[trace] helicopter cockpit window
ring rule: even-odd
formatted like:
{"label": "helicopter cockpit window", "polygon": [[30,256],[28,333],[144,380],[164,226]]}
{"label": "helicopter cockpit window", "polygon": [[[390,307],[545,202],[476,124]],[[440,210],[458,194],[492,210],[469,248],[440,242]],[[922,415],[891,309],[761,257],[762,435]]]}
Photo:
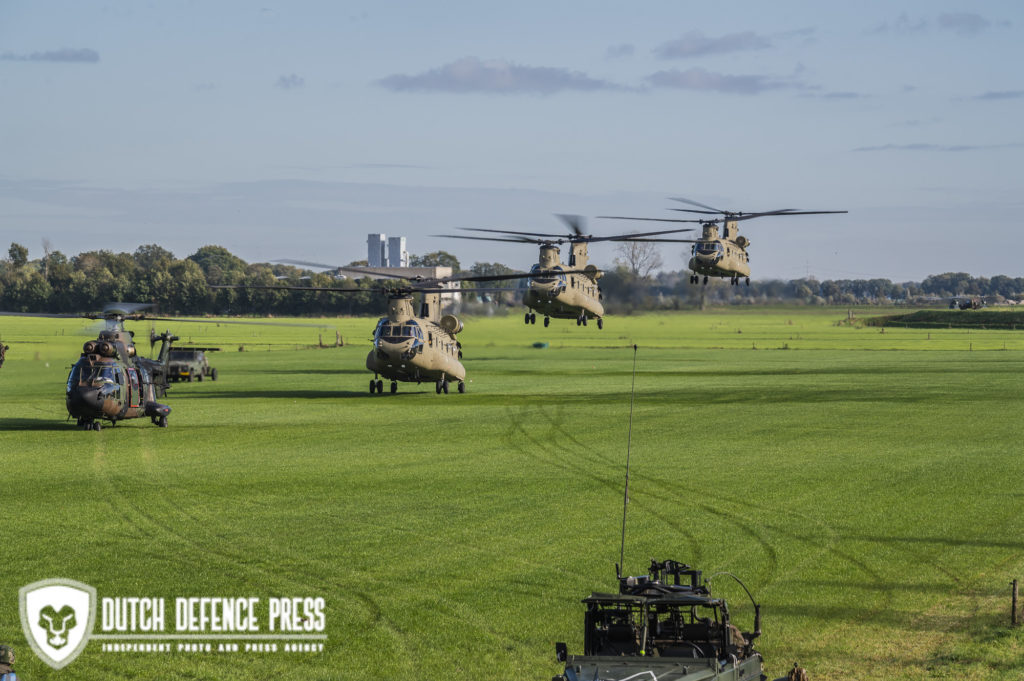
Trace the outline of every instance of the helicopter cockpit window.
{"label": "helicopter cockpit window", "polygon": [[[566,285],[566,276],[560,273],[553,277],[549,276],[543,277],[531,277],[529,281],[544,285],[558,284],[558,288],[564,288]],[[535,264],[531,269],[531,273],[539,271],[543,269],[539,264]],[[551,269],[556,271],[560,271],[561,267],[557,266]]]}
{"label": "helicopter cockpit window", "polygon": [[81,378],[82,368],[82,362],[80,361],[72,366],[67,382],[67,391],[71,392],[71,389],[79,384]]}
{"label": "helicopter cockpit window", "polygon": [[713,242],[709,243],[700,243],[696,244],[696,252],[703,254],[710,254],[723,251],[723,247],[721,243],[717,242]]}

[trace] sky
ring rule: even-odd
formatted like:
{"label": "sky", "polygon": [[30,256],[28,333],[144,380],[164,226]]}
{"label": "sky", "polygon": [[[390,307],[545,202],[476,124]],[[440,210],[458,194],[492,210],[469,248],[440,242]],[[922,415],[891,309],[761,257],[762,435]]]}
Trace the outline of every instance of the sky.
{"label": "sky", "polygon": [[[566,1],[322,2],[0,0],[0,243],[21,242],[35,259],[48,247],[70,255],[89,250],[130,251],[157,242],[181,258],[214,243],[253,263],[283,258],[342,264],[365,258],[368,232],[406,237],[410,253],[449,250],[464,264],[498,262],[524,269],[537,260],[536,246],[439,238],[467,227],[564,233],[555,213],[583,214],[592,234],[607,235],[649,229],[652,223],[606,220],[595,216],[681,217],[671,197],[684,197],[730,211],[849,210],[847,215],[772,217],[740,223],[750,245],[751,278],[885,278],[905,282],[948,271],[1023,276],[1024,231],[1016,214],[1024,207],[1024,3],[1007,1],[812,2]],[[666,271],[684,268],[688,245],[665,244],[660,248]],[[592,261],[609,266],[617,255],[613,243],[592,245]]]}

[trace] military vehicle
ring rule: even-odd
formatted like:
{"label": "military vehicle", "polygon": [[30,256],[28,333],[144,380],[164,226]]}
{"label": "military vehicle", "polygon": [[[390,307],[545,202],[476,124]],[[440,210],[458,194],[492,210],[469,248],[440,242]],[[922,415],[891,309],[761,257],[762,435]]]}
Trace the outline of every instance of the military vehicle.
{"label": "military vehicle", "polygon": [[[448,286],[463,281],[483,282],[549,276],[550,272],[541,271],[528,273],[490,276],[462,275],[437,278],[419,278],[409,283],[394,282],[377,290],[388,299],[387,315],[379,319],[373,331],[373,348],[366,357],[366,368],[375,375],[369,382],[369,393],[384,393],[384,379],[390,380],[390,393],[397,393],[399,382],[435,382],[435,392],[448,394],[450,382],[457,382],[458,393],[466,392],[466,372],[462,362],[462,344],[455,338],[464,328],[463,322],[454,315],[443,313],[441,296],[461,293],[462,289]],[[271,286],[219,285],[210,288],[241,288],[316,291],[338,294],[361,294],[365,289],[278,285]],[[378,279],[391,277],[366,268],[344,267],[293,260],[279,260],[283,263],[305,267],[347,271]],[[467,291],[476,293],[508,290],[475,288]],[[414,302],[414,294],[422,296],[417,316]]]}
{"label": "military vehicle", "polygon": [[636,679],[664,681],[765,681],[762,656],[754,649],[754,642],[761,634],[760,607],[742,581],[728,572],[715,573],[735,579],[750,598],[754,611],[753,630],[744,633],[733,623],[726,600],[711,595],[710,579],[702,581],[702,571],[672,560],[658,561],[652,559],[646,576],[623,576],[620,567],[624,562],[626,538],[626,521],[629,499],[631,435],[636,372],[637,345],[633,345],[633,374],[629,418],[620,556],[616,567],[618,593],[593,593],[582,600],[585,605],[582,654],[569,654],[566,642],[555,643],[556,659],[564,665],[564,672],[552,681],[626,681]]}
{"label": "military vehicle", "polygon": [[712,595],[706,582],[701,582],[701,572],[679,562],[652,560],[646,577],[618,576],[618,593],[593,593],[582,601],[585,605],[583,654],[569,654],[565,642],[556,643],[556,659],[566,664],[564,672],[552,681],[602,681],[651,678],[661,681],[694,681],[712,679],[735,681],[765,681],[762,656],[754,649],[754,641],[760,634],[760,606],[755,603],[754,630],[745,634],[732,622],[726,601]]}
{"label": "military vehicle", "polygon": [[[849,211],[805,211],[794,209],[783,209],[752,213],[720,210],[685,198],[674,198],[674,200],[701,208],[701,210],[675,208],[670,210],[693,213],[716,215],[721,217],[709,219],[644,218],[621,216],[599,216],[600,218],[679,223],[699,223],[702,227],[701,239],[695,240],[679,240],[693,243],[688,267],[691,271],[690,284],[698,284],[703,275],[703,284],[707,284],[710,277],[729,278],[732,285],[738,285],[743,278],[749,287],[750,281],[750,260],[747,249],[750,245],[749,239],[739,234],[738,222],[761,217],[845,213]],[[719,224],[722,230],[720,235]]]}
{"label": "military vehicle", "polygon": [[178,346],[170,351],[168,362],[168,377],[171,382],[185,381],[192,382],[193,380],[202,381],[207,377],[216,382],[218,375],[217,369],[209,366],[209,362],[206,353],[220,350],[220,348],[206,347]]}
{"label": "military vehicle", "polygon": [[88,430],[102,430],[101,420],[108,420],[113,425],[122,420],[149,417],[152,423],[166,428],[170,407],[155,401],[165,395],[168,387],[167,376],[167,363],[172,343],[179,339],[168,332],[157,335],[150,331],[150,344],[162,343],[157,360],[138,356],[134,340],[134,332],[124,329],[124,322],[129,319],[143,319],[138,307],[115,306],[107,306],[102,315],[107,327],[99,333],[97,339],[85,342],[80,358],[71,368],[66,385],[66,406],[70,418],[76,418],[78,426]]}
{"label": "military vehicle", "polygon": [[[524,318],[525,324],[535,324],[538,312],[543,315],[544,326],[549,326],[551,318],[575,319],[577,326],[586,326],[589,319],[596,319],[598,328],[603,328],[604,307],[602,302],[603,296],[597,282],[604,273],[589,262],[588,247],[590,243],[607,241],[622,242],[670,242],[676,239],[649,238],[658,235],[691,231],[693,229],[677,229],[627,235],[599,236],[585,234],[581,216],[559,214],[559,218],[570,228],[570,233],[565,235],[464,227],[463,230],[505,235],[498,237],[455,235],[437,235],[452,238],[538,244],[540,248],[538,263],[532,266],[528,287],[523,294],[523,303],[527,308]],[[568,242],[570,249],[567,267],[580,271],[577,275],[563,269],[559,246]]]}

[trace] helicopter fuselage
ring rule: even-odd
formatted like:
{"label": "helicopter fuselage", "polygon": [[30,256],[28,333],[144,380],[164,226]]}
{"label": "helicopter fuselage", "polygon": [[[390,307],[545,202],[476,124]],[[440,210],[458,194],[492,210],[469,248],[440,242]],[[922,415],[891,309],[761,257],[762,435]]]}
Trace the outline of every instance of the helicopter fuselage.
{"label": "helicopter fuselage", "polygon": [[[131,337],[122,327],[101,332],[97,340],[85,342],[80,358],[71,368],[66,385],[66,406],[69,416],[76,418],[78,426],[99,430],[98,420],[107,420],[113,423],[122,420],[145,417],[150,417],[154,424],[165,426],[170,407],[157,403],[156,398],[164,394],[166,388],[161,371],[165,362],[137,357]],[[164,355],[170,341],[166,339],[160,355]]]}
{"label": "helicopter fuselage", "polygon": [[704,224],[702,238],[695,242],[691,251],[692,256],[688,263],[688,268],[696,275],[720,277],[729,277],[735,284],[742,278],[750,278],[749,256],[745,248],[751,243],[746,238],[738,234],[737,221],[727,221],[723,227],[724,235],[719,237],[717,224]]}
{"label": "helicopter fuselage", "polygon": [[461,345],[451,334],[436,323],[424,318],[410,318],[398,323],[386,317],[379,320],[374,333],[374,347],[368,355],[366,361],[367,370],[393,381],[413,382],[434,381],[465,381],[466,372],[461,362]]}
{"label": "helicopter fuselage", "polygon": [[[570,269],[584,269],[585,273],[576,272],[563,273],[558,248],[550,244],[542,244],[538,263],[530,271],[544,271],[544,275],[530,278],[522,302],[528,309],[545,316],[545,326],[548,318],[576,319],[579,326],[589,319],[599,319],[599,328],[605,311],[601,301],[603,297],[597,282],[602,273],[593,266],[588,266],[587,243],[574,241],[571,245]],[[535,314],[527,313],[525,323],[536,323]]]}

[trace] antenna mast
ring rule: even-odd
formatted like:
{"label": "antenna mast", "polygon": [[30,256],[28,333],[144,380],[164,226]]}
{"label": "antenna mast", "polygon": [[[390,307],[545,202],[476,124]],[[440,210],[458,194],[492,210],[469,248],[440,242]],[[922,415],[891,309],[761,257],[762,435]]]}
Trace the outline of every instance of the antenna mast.
{"label": "antenna mast", "polygon": [[624,565],[624,550],[626,527],[626,515],[629,498],[629,472],[633,407],[635,395],[635,385],[636,367],[637,345],[634,343],[633,348],[634,352],[633,363],[631,393],[628,434],[627,439],[627,450],[626,473],[624,495],[622,527],[620,551],[620,561],[617,567],[618,576],[621,577],[621,570]]}

